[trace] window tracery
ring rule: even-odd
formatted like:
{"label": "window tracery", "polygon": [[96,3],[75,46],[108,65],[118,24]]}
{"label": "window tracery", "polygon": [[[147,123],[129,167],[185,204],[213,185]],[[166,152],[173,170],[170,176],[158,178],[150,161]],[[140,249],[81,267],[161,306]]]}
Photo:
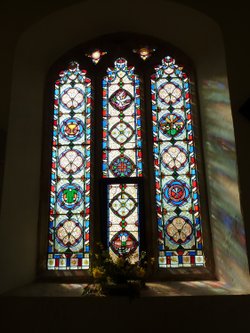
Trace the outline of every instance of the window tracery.
{"label": "window tracery", "polygon": [[[150,74],[144,75],[142,68],[137,71],[137,67],[129,67],[126,57],[117,57],[114,63],[114,68],[106,67],[107,74],[103,79],[102,86],[94,88],[102,92],[102,138],[95,138],[96,145],[102,143],[102,161],[100,156],[102,167],[102,178],[107,180],[104,202],[106,223],[105,236],[106,242],[112,257],[132,255],[133,260],[137,260],[142,247],[142,233],[146,229],[158,229],[158,237],[152,246],[158,249],[158,269],[205,266],[200,216],[199,192],[191,112],[189,79],[181,67],[175,64],[175,60],[169,56],[163,57],[161,66],[152,65],[152,52],[157,50],[149,49],[150,57],[144,58],[137,52],[145,64],[150,58],[151,64],[145,67]],[[80,70],[78,63],[72,62],[68,69],[60,73],[60,79],[56,81],[55,91],[51,180],[51,202],[49,231],[48,270],[80,270],[89,268],[90,235],[91,209],[95,209],[95,202],[91,201],[91,154],[93,137],[91,137],[92,108],[98,107],[90,101],[94,92],[90,85],[96,77],[87,78],[86,70]],[[146,154],[153,156],[153,166],[147,166],[154,174],[154,181],[149,186],[155,194],[155,202],[149,202],[148,194],[144,194],[146,203],[141,200],[143,188],[138,182],[139,177],[143,183],[151,181],[143,175],[143,166],[146,162],[143,152],[143,146],[146,137]],[[147,204],[151,206],[156,217],[156,225],[144,226],[148,219],[143,221],[141,212]],[[150,107],[152,122],[143,128],[142,119],[148,110],[141,98],[142,93]],[[103,60],[101,56],[105,55],[105,62],[111,64],[108,57],[112,52],[101,52],[98,61],[90,54],[86,54],[97,68]],[[146,136],[153,136],[153,147],[149,145]],[[151,95],[146,93],[146,86],[151,83]]]}

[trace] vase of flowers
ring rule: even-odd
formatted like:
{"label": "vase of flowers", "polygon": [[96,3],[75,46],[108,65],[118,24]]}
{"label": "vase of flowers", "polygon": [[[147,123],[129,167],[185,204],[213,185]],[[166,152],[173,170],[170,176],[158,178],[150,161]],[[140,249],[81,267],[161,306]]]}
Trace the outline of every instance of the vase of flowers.
{"label": "vase of flowers", "polygon": [[[98,244],[97,249],[94,253],[91,254],[91,267],[90,272],[93,282],[84,288],[83,295],[116,295],[134,297],[140,295],[141,288],[145,288],[145,282],[147,274],[148,264],[146,252],[141,252],[139,258],[136,262],[128,255],[121,256],[116,258],[112,258],[108,250],[106,250],[102,244]],[[151,257],[150,265],[154,262]]]}

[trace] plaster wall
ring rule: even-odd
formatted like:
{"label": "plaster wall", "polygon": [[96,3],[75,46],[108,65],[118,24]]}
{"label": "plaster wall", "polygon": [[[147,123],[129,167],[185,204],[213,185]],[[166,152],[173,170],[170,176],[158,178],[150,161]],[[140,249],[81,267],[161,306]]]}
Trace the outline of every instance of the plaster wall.
{"label": "plaster wall", "polygon": [[[234,135],[229,96],[223,42],[220,29],[215,22],[203,14],[190,8],[174,3],[158,0],[152,2],[130,1],[123,4],[127,7],[117,11],[116,1],[86,1],[53,13],[35,24],[22,34],[15,52],[11,93],[11,104],[6,154],[5,175],[3,187],[1,226],[0,234],[5,236],[2,242],[2,247],[8,249],[0,259],[0,265],[5,269],[1,272],[0,293],[34,281],[36,274],[39,206],[42,129],[42,116],[45,109],[44,101],[45,79],[49,68],[62,54],[81,43],[104,34],[122,31],[139,33],[159,38],[176,46],[189,56],[195,64],[202,122],[203,136],[211,223],[218,279],[239,289],[244,293],[249,289],[249,280],[244,228],[240,210]],[[153,23],[151,14],[156,12],[156,6],[160,9]]]}

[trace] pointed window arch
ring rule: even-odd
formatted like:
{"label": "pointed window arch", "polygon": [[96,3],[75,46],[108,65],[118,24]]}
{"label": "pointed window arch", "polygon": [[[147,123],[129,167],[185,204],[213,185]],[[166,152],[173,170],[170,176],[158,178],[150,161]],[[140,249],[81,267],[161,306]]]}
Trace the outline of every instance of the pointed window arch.
{"label": "pointed window arch", "polygon": [[[115,42],[101,51],[94,46],[95,53],[102,54],[97,61],[93,61],[93,53],[90,48],[81,51],[80,55],[76,52],[78,62],[72,62],[67,70],[62,71],[54,87],[54,108],[50,203],[49,248],[47,258],[47,269],[51,271],[55,270],[86,271],[90,268],[89,252],[95,250],[96,242],[102,241],[113,258],[130,255],[133,261],[137,261],[141,251],[145,251],[156,259],[153,275],[157,278],[167,277],[172,274],[172,269],[179,268],[178,272],[192,276],[199,267],[200,276],[213,276],[212,253],[204,207],[204,198],[201,167],[202,156],[200,147],[194,139],[194,124],[200,126],[192,103],[195,95],[190,83],[193,77],[192,66],[188,61],[184,69],[176,64],[182,58],[177,54],[176,59],[165,55],[170,53],[164,43],[152,53],[146,58],[134,50],[138,49],[137,40],[119,45]],[[73,50],[61,60],[65,63],[72,59]],[[202,186],[201,196],[199,181]]]}

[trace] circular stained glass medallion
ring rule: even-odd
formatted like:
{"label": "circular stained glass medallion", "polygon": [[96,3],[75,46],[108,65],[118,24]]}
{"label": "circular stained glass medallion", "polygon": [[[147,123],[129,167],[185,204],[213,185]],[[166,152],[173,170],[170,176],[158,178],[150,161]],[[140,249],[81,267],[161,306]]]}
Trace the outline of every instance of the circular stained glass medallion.
{"label": "circular stained glass medallion", "polygon": [[129,157],[125,156],[121,157],[122,156],[118,156],[111,162],[109,167],[112,173],[115,177],[128,177],[132,175],[132,174],[135,169],[135,165],[131,159]]}
{"label": "circular stained glass medallion", "polygon": [[189,196],[189,189],[186,183],[182,181],[176,180],[171,180],[164,186],[163,191],[165,199],[171,204],[175,206],[179,206],[183,204],[188,200]]}
{"label": "circular stained glass medallion", "polygon": [[162,134],[168,137],[178,137],[183,131],[185,122],[184,121],[182,117],[174,113],[170,114],[166,114],[161,117],[159,121],[159,127]]}
{"label": "circular stained glass medallion", "polygon": [[73,184],[68,184],[64,185],[59,189],[58,198],[58,204],[64,209],[71,209],[71,210],[75,209],[80,206],[80,205],[82,202],[82,190],[80,186],[72,183]]}
{"label": "circular stained glass medallion", "polygon": [[77,118],[69,118],[65,120],[62,123],[60,130],[60,134],[62,138],[67,140],[71,142],[79,139],[83,136],[84,131],[83,130],[83,124],[81,120]]}
{"label": "circular stained glass medallion", "polygon": [[133,234],[127,231],[118,231],[112,238],[110,242],[110,246],[113,252],[118,256],[126,256],[130,255],[137,249],[138,245],[138,243],[136,239],[133,235]]}

